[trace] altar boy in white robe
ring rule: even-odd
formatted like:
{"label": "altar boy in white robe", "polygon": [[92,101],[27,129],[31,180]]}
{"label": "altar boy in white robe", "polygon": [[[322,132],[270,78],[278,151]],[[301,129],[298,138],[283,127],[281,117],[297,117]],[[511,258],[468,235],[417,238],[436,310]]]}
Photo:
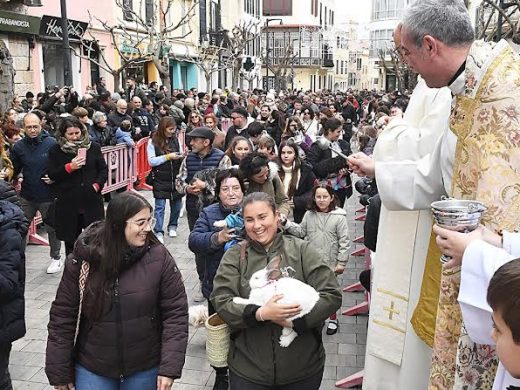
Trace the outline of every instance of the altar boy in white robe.
{"label": "altar boy in white robe", "polygon": [[461,264],[461,283],[458,299],[468,334],[474,342],[481,344],[496,345],[496,351],[500,361],[493,386],[493,390],[511,390],[520,388],[520,266],[520,234],[505,232],[501,235],[492,232],[482,227],[468,234],[460,233],[434,226],[434,231],[437,235],[436,241],[442,252],[452,258],[446,267],[455,267]]}

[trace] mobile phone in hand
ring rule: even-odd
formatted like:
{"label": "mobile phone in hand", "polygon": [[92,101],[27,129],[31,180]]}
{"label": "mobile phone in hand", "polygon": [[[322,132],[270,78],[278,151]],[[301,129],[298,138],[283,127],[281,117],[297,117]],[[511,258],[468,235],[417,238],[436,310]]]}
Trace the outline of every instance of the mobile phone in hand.
{"label": "mobile phone in hand", "polygon": [[87,149],[85,148],[79,148],[78,150],[77,157],[80,158],[86,159]]}

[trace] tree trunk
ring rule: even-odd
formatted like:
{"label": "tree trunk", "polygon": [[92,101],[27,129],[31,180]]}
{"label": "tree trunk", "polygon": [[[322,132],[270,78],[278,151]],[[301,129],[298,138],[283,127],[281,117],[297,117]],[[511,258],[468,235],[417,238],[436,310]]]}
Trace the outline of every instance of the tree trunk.
{"label": "tree trunk", "polygon": [[166,64],[162,63],[159,59],[153,58],[153,62],[159,74],[159,76],[163,85],[167,87],[169,91],[172,89],[170,74],[168,64]]}
{"label": "tree trunk", "polygon": [[114,71],[113,75],[114,81],[114,92],[118,92],[121,87],[121,77],[122,69]]}
{"label": "tree trunk", "polygon": [[0,38],[0,113],[4,113],[11,105],[12,100],[14,95],[14,81],[15,71],[13,65],[13,60],[4,42]]}
{"label": "tree trunk", "polygon": [[241,58],[235,59],[235,60],[233,64],[233,69],[232,86],[232,90],[235,91],[238,89],[239,85],[240,75],[240,71],[242,66],[242,62]]}
{"label": "tree trunk", "polygon": [[210,73],[205,73],[206,85],[206,91],[212,91],[212,74]]}

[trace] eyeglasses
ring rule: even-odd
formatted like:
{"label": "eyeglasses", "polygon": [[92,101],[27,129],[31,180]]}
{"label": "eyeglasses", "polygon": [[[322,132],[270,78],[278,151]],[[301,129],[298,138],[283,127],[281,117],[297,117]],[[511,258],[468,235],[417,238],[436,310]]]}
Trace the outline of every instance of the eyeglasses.
{"label": "eyeglasses", "polygon": [[307,115],[311,113],[308,111],[304,111],[304,114],[308,114]]}
{"label": "eyeglasses", "polygon": [[129,223],[136,225],[140,230],[141,230],[145,229],[148,225],[152,230],[155,226],[157,221],[156,218],[152,217],[149,219],[144,219],[136,221],[132,221],[130,220],[126,222]]}
{"label": "eyeglasses", "polygon": [[239,116],[231,116],[232,121],[233,120],[238,119],[241,117]]}

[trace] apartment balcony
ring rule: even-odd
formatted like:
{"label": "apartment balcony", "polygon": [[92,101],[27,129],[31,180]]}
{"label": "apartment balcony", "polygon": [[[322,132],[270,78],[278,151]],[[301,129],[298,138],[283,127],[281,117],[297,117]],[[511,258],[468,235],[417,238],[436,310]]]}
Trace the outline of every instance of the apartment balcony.
{"label": "apartment balcony", "polygon": [[324,55],[322,61],[322,67],[325,68],[334,68],[334,63],[333,56],[330,54],[326,55]]}

